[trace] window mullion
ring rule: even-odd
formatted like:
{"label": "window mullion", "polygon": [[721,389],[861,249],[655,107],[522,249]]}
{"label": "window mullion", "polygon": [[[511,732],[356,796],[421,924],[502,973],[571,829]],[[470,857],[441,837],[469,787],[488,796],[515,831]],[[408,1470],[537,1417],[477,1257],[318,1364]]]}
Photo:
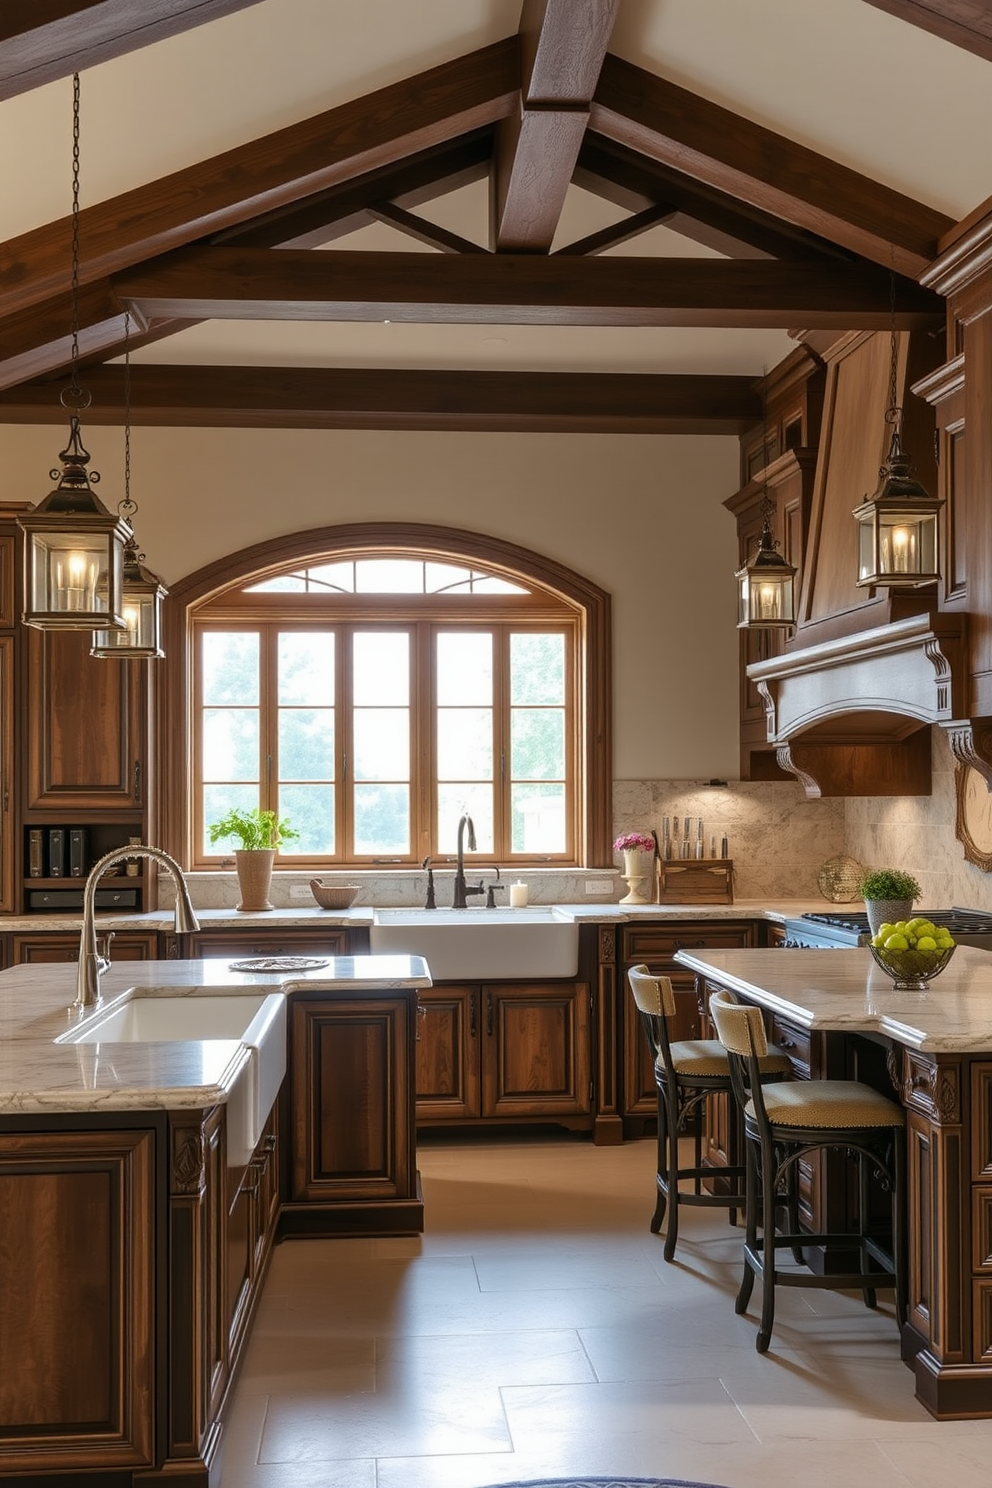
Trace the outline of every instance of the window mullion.
{"label": "window mullion", "polygon": [[354,772],[353,713],[353,625],[345,624],[338,628],[337,688],[336,773],[338,782],[337,819],[339,825],[338,850],[341,857],[347,861],[354,860],[354,816],[352,795]]}
{"label": "window mullion", "polygon": [[508,777],[510,754],[509,661],[509,629],[501,625],[494,625],[492,629],[494,654],[493,663],[494,838],[495,855],[498,861],[507,861],[511,855],[510,798]]}
{"label": "window mullion", "polygon": [[411,839],[414,855],[419,861],[438,854],[437,826],[436,741],[436,694],[435,627],[430,623],[417,623],[412,631],[411,660],[413,671],[411,679]]}
{"label": "window mullion", "polygon": [[277,625],[263,625],[260,630],[260,668],[259,797],[261,809],[278,811],[278,674],[277,653],[279,629]]}

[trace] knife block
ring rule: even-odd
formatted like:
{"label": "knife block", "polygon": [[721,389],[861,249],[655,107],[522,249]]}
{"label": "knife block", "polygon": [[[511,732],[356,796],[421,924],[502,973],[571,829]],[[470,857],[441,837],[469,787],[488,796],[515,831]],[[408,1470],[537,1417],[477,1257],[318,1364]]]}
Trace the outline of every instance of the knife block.
{"label": "knife block", "polygon": [[659,859],[659,903],[688,905],[733,903],[733,859]]}

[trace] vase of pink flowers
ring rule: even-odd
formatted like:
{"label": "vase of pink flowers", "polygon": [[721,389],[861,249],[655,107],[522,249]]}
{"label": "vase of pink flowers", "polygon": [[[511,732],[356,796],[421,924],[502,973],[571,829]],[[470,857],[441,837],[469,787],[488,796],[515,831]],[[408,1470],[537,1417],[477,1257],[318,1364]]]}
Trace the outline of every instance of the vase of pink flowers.
{"label": "vase of pink flowers", "polygon": [[623,904],[644,904],[652,902],[651,888],[653,882],[656,845],[653,837],[645,833],[633,832],[620,835],[613,844],[615,851],[621,853],[623,858],[622,875],[628,886],[628,893],[619,901]]}

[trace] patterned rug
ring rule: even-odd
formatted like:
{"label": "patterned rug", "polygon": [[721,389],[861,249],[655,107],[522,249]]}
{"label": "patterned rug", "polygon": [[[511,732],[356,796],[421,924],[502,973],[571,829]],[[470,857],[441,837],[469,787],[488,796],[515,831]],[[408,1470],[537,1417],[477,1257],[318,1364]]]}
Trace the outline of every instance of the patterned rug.
{"label": "patterned rug", "polygon": [[489,1485],[489,1488],[719,1488],[719,1485],[711,1485],[679,1479],[664,1479],[621,1476],[623,1477],[562,1478],[556,1479],[525,1480]]}

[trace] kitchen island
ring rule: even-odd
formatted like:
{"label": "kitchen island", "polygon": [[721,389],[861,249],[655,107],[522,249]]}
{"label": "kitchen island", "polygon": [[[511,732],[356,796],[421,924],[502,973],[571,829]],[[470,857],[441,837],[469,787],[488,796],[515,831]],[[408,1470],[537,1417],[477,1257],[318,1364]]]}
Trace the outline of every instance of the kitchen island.
{"label": "kitchen island", "polygon": [[809,1075],[864,1079],[891,1094],[893,1090],[907,1110],[908,1318],[901,1341],[903,1358],[915,1373],[917,1398],[939,1419],[992,1418],[992,958],[982,950],[960,946],[946,970],[923,992],[897,992],[865,948],[825,950],[793,949],[679,952],[675,960],[695,973],[701,999],[720,986],[765,1009],[770,1032],[788,1047],[806,1040]]}
{"label": "kitchen island", "polygon": [[[431,980],[419,957],[332,957],[309,969],[234,970],[222,960],[123,963],[104,972],[98,1008],[77,1009],[74,965],[18,965],[0,978],[0,1482],[155,1483],[204,1488],[219,1466],[224,1414],[276,1234],[417,1233],[424,1224],[415,1157],[414,1072],[417,995]],[[283,1063],[262,1063],[262,1035],[206,1037],[203,1004],[225,1001],[287,1013],[265,1019],[265,1059],[282,1053]],[[156,1002],[176,1024],[167,1035],[125,1037],[119,1024],[104,1037],[94,1023]]]}

